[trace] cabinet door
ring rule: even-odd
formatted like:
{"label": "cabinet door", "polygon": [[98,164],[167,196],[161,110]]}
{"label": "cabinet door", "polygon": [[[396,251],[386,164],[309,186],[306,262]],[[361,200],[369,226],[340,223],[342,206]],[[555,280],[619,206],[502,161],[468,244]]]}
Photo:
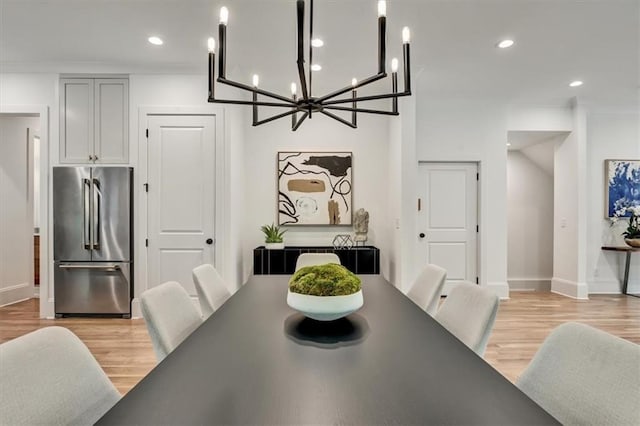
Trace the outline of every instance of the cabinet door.
{"label": "cabinet door", "polygon": [[128,108],[128,79],[95,79],[95,97],[94,154],[97,158],[96,163],[122,164],[128,162],[129,147],[128,140],[128,123],[129,119]]}
{"label": "cabinet door", "polygon": [[94,79],[61,79],[60,84],[60,163],[92,163],[91,158],[93,154],[94,122]]}

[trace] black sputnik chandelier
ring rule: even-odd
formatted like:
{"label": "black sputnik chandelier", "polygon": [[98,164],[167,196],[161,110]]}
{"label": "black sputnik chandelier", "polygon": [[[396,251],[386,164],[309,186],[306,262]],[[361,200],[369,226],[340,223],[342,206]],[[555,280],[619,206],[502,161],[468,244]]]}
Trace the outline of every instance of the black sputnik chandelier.
{"label": "black sputnik chandelier", "polygon": [[[309,62],[305,64],[304,43],[305,0],[296,0],[297,18],[297,68],[301,93],[298,97],[296,82],[291,84],[291,97],[284,96],[259,88],[259,76],[254,74],[251,86],[226,78],[226,36],[229,11],[223,6],[220,11],[218,57],[218,78],[215,78],[216,43],[212,37],[208,39],[209,57],[209,75],[208,102],[245,105],[251,105],[253,109],[253,127],[283,118],[291,116],[292,130],[296,131],[307,118],[311,119],[313,114],[320,113],[353,128],[357,128],[357,113],[363,113],[398,116],[398,97],[411,95],[409,30],[406,26],[402,31],[404,78],[404,92],[398,92],[397,74],[398,70],[398,60],[394,58],[391,62],[391,92],[368,96],[358,96],[357,89],[387,77],[386,68],[386,1],[382,0],[378,1],[378,69],[376,74],[359,81],[354,78],[351,84],[328,94],[316,97],[312,95],[313,49],[313,0],[309,0]],[[215,99],[214,81],[252,93],[252,100]],[[383,110],[359,107],[360,103],[382,99],[391,99],[391,110]],[[261,119],[259,118],[258,107],[286,108],[286,111]],[[347,120],[335,114],[335,112],[351,112],[351,119]],[[258,95],[269,100],[258,99]],[[349,92],[351,96],[341,97]]]}

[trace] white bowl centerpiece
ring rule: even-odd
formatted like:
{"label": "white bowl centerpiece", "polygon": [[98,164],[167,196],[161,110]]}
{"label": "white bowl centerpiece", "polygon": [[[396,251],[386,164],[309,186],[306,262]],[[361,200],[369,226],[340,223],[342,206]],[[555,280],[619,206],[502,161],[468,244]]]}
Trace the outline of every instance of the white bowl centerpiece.
{"label": "white bowl centerpiece", "polygon": [[313,319],[321,321],[332,321],[343,317],[358,310],[363,304],[363,297],[361,287],[361,280],[349,270],[338,264],[331,263],[322,265],[316,265],[304,267],[295,272],[289,282],[289,289],[287,297],[287,304],[292,308]]}

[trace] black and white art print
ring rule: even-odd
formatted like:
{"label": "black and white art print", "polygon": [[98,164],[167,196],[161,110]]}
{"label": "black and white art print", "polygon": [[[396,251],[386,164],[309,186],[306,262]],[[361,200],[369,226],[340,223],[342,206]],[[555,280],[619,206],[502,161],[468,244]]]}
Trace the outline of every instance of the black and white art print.
{"label": "black and white art print", "polygon": [[279,152],[277,157],[278,169],[278,224],[283,225],[352,225],[352,152]]}

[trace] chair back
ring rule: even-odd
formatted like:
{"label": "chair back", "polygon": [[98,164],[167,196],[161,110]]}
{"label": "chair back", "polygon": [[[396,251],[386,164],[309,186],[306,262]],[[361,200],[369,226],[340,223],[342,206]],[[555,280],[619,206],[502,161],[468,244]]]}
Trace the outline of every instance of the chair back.
{"label": "chair back", "polygon": [[407,293],[408,297],[421,308],[427,312],[431,316],[435,315],[447,274],[445,269],[433,264],[428,264],[419,275]]}
{"label": "chair back", "polygon": [[455,286],[449,293],[446,299],[434,317],[438,322],[479,355],[483,355],[495,320],[499,304],[499,298],[494,292],[469,282],[464,282]]}
{"label": "chair back", "polygon": [[231,296],[231,294],[225,282],[215,268],[210,264],[203,264],[193,269],[192,273],[193,279],[195,285],[204,319],[208,318],[214,312]]}
{"label": "chair back", "polygon": [[640,425],[640,346],[584,324],[569,322],[556,327],[543,343],[525,371],[517,380],[516,385],[527,395],[563,424],[572,425]]}
{"label": "chair back", "polygon": [[171,352],[202,323],[202,318],[185,289],[178,282],[170,281],[143,292],[141,296],[141,309],[153,346],[156,357],[159,362]]}
{"label": "chair back", "polygon": [[29,425],[40,424],[73,425],[85,425],[94,424],[119,400],[121,396],[83,342],[68,329],[56,326],[43,328],[4,343],[0,345],[0,425]]}
{"label": "chair back", "polygon": [[310,266],[326,264],[330,263],[341,264],[339,257],[334,253],[303,253],[297,258],[296,267],[296,272],[303,267]]}

